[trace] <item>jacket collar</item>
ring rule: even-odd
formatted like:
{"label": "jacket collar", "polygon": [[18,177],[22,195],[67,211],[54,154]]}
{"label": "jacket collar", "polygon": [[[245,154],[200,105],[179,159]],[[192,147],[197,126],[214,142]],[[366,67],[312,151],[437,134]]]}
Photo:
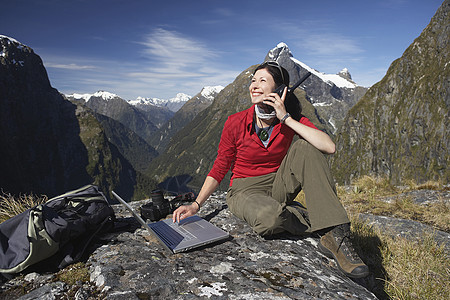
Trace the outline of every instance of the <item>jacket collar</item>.
{"label": "jacket collar", "polygon": [[[246,128],[253,140],[254,140],[263,147],[265,148],[262,142],[259,138],[255,133],[254,126],[254,120],[256,119],[255,112],[255,104],[250,107],[250,108],[246,110],[246,117],[245,115],[246,121]],[[280,132],[282,124],[278,121],[274,126],[270,137],[269,146]]]}

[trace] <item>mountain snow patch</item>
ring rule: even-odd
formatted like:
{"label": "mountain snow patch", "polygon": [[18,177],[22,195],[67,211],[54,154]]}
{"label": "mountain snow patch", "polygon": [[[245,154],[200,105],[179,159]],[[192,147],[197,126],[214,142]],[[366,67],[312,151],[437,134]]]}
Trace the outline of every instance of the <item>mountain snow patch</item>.
{"label": "mountain snow patch", "polygon": [[211,101],[214,99],[214,95],[218,94],[218,93],[224,89],[224,87],[219,85],[217,86],[207,86],[202,89],[201,94],[202,96]]}
{"label": "mountain snow patch", "polygon": [[77,100],[84,100],[86,103],[91,97],[95,97],[104,99],[106,101],[110,100],[114,98],[119,97],[118,95],[109,92],[103,91],[99,91],[93,94],[79,94],[75,93],[70,95],[65,95],[68,97],[72,97]]}
{"label": "mountain snow patch", "polygon": [[348,88],[352,89],[358,87],[351,79],[351,75],[346,67],[337,74],[326,74],[318,71],[310,67],[297,59],[293,57],[292,53],[286,43],[280,42],[275,48],[269,51],[267,58],[271,60],[278,60],[279,57],[288,57],[296,64],[307,70],[313,74],[318,77],[326,83],[330,85],[334,85],[340,88]]}
{"label": "mountain snow patch", "polygon": [[178,93],[176,96],[167,100],[165,99],[153,98],[149,98],[139,97],[135,100],[131,100],[127,102],[132,105],[150,105],[158,107],[164,107],[170,110],[175,112],[181,108],[181,107],[192,97],[188,95],[183,93]]}
{"label": "mountain snow patch", "polygon": [[192,97],[188,95],[183,93],[177,93],[176,97],[172,98],[167,101],[170,103],[184,103],[188,101],[188,100]]}
{"label": "mountain snow patch", "polygon": [[166,101],[158,98],[149,98],[139,97],[135,100],[128,100],[129,104],[134,105],[149,105],[158,106],[163,106],[163,104]]}
{"label": "mountain snow patch", "polygon": [[[8,47],[14,46],[17,49],[23,52],[23,51],[28,52],[32,51],[30,48],[15,39],[4,35],[0,35],[0,39],[2,40],[0,44],[1,45],[0,52],[0,57],[6,58],[6,57],[8,53]],[[24,66],[25,61],[17,61],[14,59],[12,59],[11,62],[16,65]]]}
{"label": "mountain snow patch", "polygon": [[104,91],[99,91],[93,94],[94,97],[99,97],[104,99],[105,100],[110,100],[114,98],[119,97],[118,95]]}
{"label": "mountain snow patch", "polygon": [[[292,57],[291,56],[291,60],[302,67],[329,84],[333,84],[340,88],[356,88],[357,86],[356,84],[343,77],[338,74],[326,74],[318,71],[312,68],[300,61]],[[344,69],[339,73],[343,72],[350,74],[349,73],[347,69]]]}
{"label": "mountain snow patch", "polygon": [[20,45],[22,46],[20,47],[24,46],[24,45],[15,39],[4,35],[0,35],[0,38],[3,38],[7,39],[11,42],[16,43]]}

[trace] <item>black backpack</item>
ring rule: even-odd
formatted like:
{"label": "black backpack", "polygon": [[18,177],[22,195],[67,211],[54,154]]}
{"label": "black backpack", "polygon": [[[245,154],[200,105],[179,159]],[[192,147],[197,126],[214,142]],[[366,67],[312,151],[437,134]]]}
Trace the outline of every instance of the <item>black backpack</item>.
{"label": "black backpack", "polygon": [[0,273],[7,274],[13,274],[18,273],[31,266],[36,266],[38,262],[49,261],[53,265],[60,269],[72,263],[79,261],[93,237],[98,233],[113,225],[114,217],[114,211],[101,191],[95,185],[89,185],[53,198],[49,200],[7,220],[0,224]]}

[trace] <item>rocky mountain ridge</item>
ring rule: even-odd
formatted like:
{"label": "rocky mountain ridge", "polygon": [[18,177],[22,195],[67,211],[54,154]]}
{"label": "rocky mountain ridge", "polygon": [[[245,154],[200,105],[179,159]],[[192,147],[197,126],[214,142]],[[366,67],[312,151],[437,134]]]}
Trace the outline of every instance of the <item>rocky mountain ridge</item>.
{"label": "rocky mountain ridge", "polygon": [[86,184],[94,183],[100,186],[102,190],[108,191],[114,188],[131,197],[143,187],[151,182],[133,168],[127,160],[108,139],[103,128],[95,118],[91,110],[66,100],[56,89],[51,87],[45,68],[39,56],[30,48],[7,36],[0,36],[0,141],[3,146],[0,150],[0,161],[2,168],[0,175],[0,186],[3,191],[14,194],[44,194],[50,197]]}
{"label": "rocky mountain ridge", "polygon": [[276,47],[269,51],[264,60],[272,60],[276,61],[286,69],[290,75],[290,84],[292,85],[308,72],[311,72],[311,76],[300,86],[306,93],[308,101],[316,108],[322,122],[329,128],[331,134],[335,134],[340,126],[347,112],[366,92],[367,88],[357,85],[351,78],[350,72],[345,68],[337,74],[325,74],[310,67],[294,57],[288,46],[284,43],[279,43]]}
{"label": "rocky mountain ridge", "polygon": [[[188,95],[183,93],[179,93],[174,97],[169,99],[149,98],[143,97],[139,97],[134,100],[127,100],[128,103],[135,106],[154,106],[162,108],[166,108],[174,112],[175,112],[192,97]],[[101,98],[107,101],[116,97],[124,99],[116,94],[105,91],[100,90],[92,94],[84,94],[74,93],[65,95],[66,97],[71,99],[89,101],[91,97]]]}
{"label": "rocky mountain ridge", "polygon": [[172,136],[174,134],[181,129],[188,123],[201,111],[210,105],[215,97],[223,88],[222,86],[206,86],[199,93],[193,97],[178,92],[177,97],[167,100],[163,100],[155,98],[142,98],[140,97],[136,100],[127,101],[115,94],[104,91],[99,91],[93,94],[77,94],[65,95],[67,99],[74,101],[79,101],[99,114],[114,119],[136,133],[158,151],[164,151]]}
{"label": "rocky mountain ridge", "polygon": [[190,122],[202,111],[211,105],[214,99],[224,87],[220,86],[216,86],[203,88],[201,92],[194,96],[188,101],[176,112],[174,116],[167,121],[160,129],[159,134],[154,136],[152,143],[159,152],[164,152],[165,149],[173,136]]}
{"label": "rocky mountain ridge", "polygon": [[76,100],[81,101],[83,105],[87,106],[95,112],[113,119],[121,123],[131,130],[136,133],[148,143],[149,143],[153,134],[159,130],[150,117],[142,111],[131,105],[126,101],[114,94],[101,92],[91,95],[90,97],[76,98],[72,96],[68,96],[68,99],[73,101]]}
{"label": "rocky mountain ridge", "polygon": [[160,154],[157,151],[138,135],[118,121],[100,114],[92,112],[94,116],[100,124],[109,142],[114,145],[121,154],[126,158],[136,171],[142,172],[146,172],[148,162],[152,160]]}
{"label": "rocky mountain ridge", "polygon": [[448,132],[450,99],[449,92],[450,64],[450,1],[446,0],[436,12],[429,24],[406,50],[401,57],[392,63],[383,79],[372,87],[350,111],[344,121],[343,130],[339,131],[336,139],[337,149],[336,153],[331,159],[332,167],[340,183],[347,183],[363,174],[388,177],[397,185],[406,180],[414,180],[419,183],[429,180],[436,180],[449,183],[450,142]]}
{"label": "rocky mountain ridge", "polygon": [[[75,116],[76,107],[67,101],[63,101],[58,92],[50,86],[47,74],[40,57],[36,55],[32,49],[14,39],[4,36],[0,36],[0,139],[2,146],[0,150],[0,157],[2,168],[0,175],[1,188],[8,192],[19,193],[33,192],[54,195],[71,187],[77,186],[90,177],[83,167],[87,164],[86,150],[78,135],[81,129]],[[63,123],[67,124],[62,128]]]}

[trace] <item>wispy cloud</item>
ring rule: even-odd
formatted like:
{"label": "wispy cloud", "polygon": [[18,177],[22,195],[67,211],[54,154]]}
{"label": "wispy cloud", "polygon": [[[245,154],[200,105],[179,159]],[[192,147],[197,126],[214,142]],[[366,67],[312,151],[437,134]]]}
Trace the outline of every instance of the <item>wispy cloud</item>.
{"label": "wispy cloud", "polygon": [[156,93],[167,94],[167,89],[179,92],[184,92],[193,94],[199,92],[203,86],[210,85],[225,84],[230,82],[238,75],[239,71],[231,70],[217,61],[220,59],[220,51],[215,50],[212,46],[203,41],[184,35],[176,31],[167,30],[162,28],[157,28],[144,37],[143,41],[138,43],[144,46],[140,53],[146,58],[147,63],[141,65],[133,70],[126,73],[126,76],[135,80],[135,86],[139,83],[143,86],[151,87]]}
{"label": "wispy cloud", "polygon": [[182,68],[188,66],[193,66],[204,63],[218,55],[215,52],[211,50],[201,41],[186,37],[175,31],[171,31],[160,28],[158,28],[146,36],[141,44],[145,46],[143,53],[148,56],[152,60],[157,60],[160,64],[168,66]]}
{"label": "wispy cloud", "polygon": [[235,13],[230,8],[226,8],[222,7],[221,8],[217,8],[213,9],[213,13],[214,13],[220,16],[225,17],[234,17],[235,15]]}
{"label": "wispy cloud", "polygon": [[310,55],[335,57],[352,56],[363,53],[364,51],[358,39],[354,37],[351,37],[342,32],[333,24],[326,21],[316,20],[304,20],[300,23],[280,23],[280,28],[284,28],[284,32],[289,32],[288,40],[292,41],[294,47],[301,49],[302,51]]}
{"label": "wispy cloud", "polygon": [[46,67],[51,68],[61,69],[74,70],[85,70],[94,69],[97,67],[90,65],[79,65],[74,63],[66,64],[56,63],[48,62],[47,64],[46,62]]}
{"label": "wispy cloud", "polygon": [[359,54],[365,51],[358,45],[358,43],[355,39],[348,37],[342,36],[338,34],[312,34],[303,38],[302,45],[304,47],[317,55],[334,56],[339,56],[346,55],[344,56]]}
{"label": "wispy cloud", "polygon": [[[49,71],[53,84],[63,89],[61,92],[68,93],[92,93],[98,90],[105,90],[116,94],[126,99],[134,99],[139,96],[148,97],[170,98],[181,92],[193,95],[201,91],[204,86],[213,85],[226,85],[234,80],[241,70],[234,70],[229,66],[220,61],[222,51],[217,51],[208,43],[180,33],[160,28],[156,28],[137,43],[143,47],[135,47],[136,52],[129,57],[142,56],[137,64],[135,59],[116,61],[99,57],[93,58],[74,56],[44,56],[45,64]],[[67,75],[70,71],[70,80],[60,81],[62,71]],[[81,90],[74,90],[74,86],[82,87]]]}

